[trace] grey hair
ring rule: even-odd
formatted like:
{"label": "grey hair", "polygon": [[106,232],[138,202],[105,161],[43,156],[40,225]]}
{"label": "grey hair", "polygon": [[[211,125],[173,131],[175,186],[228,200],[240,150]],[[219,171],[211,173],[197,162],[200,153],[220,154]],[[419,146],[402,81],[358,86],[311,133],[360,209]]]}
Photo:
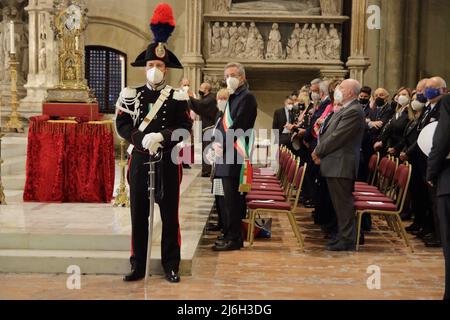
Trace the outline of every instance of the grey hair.
{"label": "grey hair", "polygon": [[224,70],[226,70],[230,68],[237,68],[238,70],[239,76],[244,76],[242,77],[246,78],[246,73],[245,68],[241,63],[235,62],[230,62],[225,66]]}
{"label": "grey hair", "polygon": [[329,89],[329,85],[330,85],[329,81],[321,81],[319,85],[320,91],[322,93],[326,95],[329,95],[330,94]]}
{"label": "grey hair", "polygon": [[441,88],[445,88],[446,90],[447,86],[446,81],[441,77],[437,76],[432,78],[429,80],[433,80],[438,83],[441,87]]}
{"label": "grey hair", "polygon": [[322,79],[318,78],[313,80],[312,80],[310,84],[313,85],[320,84],[322,81]]}

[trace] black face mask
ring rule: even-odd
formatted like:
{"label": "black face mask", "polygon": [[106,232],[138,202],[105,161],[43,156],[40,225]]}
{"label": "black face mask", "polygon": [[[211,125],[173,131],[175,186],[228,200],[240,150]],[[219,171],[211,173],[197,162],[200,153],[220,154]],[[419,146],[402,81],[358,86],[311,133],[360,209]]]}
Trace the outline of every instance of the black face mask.
{"label": "black face mask", "polygon": [[375,102],[378,107],[382,107],[386,104],[385,100],[379,97],[380,98],[377,98]]}
{"label": "black face mask", "polygon": [[199,95],[200,97],[204,97],[205,95],[205,93],[201,91],[199,91]]}
{"label": "black face mask", "polygon": [[367,106],[369,104],[370,100],[371,99],[359,99],[360,104],[364,106]]}

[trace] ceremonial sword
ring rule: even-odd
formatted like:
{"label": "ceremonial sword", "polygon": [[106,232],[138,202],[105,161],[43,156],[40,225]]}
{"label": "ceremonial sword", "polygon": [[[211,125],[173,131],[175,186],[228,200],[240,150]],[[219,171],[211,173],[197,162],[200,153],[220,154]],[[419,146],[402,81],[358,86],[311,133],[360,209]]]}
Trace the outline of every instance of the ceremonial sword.
{"label": "ceremonial sword", "polygon": [[149,209],[149,213],[148,236],[147,257],[146,262],[145,283],[147,283],[150,275],[151,252],[152,246],[153,226],[154,216],[155,194],[155,188],[156,190],[155,181],[155,171],[156,163],[161,162],[163,155],[161,151],[154,155],[150,154],[150,161],[144,165],[149,165],[149,181],[148,186],[150,207]]}

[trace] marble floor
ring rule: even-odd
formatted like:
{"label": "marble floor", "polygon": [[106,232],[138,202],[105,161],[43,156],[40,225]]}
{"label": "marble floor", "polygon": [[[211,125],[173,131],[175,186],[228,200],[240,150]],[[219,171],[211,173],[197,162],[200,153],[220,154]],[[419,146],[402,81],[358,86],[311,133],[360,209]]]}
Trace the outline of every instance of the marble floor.
{"label": "marble floor", "polygon": [[[273,238],[269,240],[258,240],[253,248],[247,247],[240,251],[221,253],[214,253],[211,248],[217,234],[209,233],[204,235],[194,261],[192,276],[183,278],[179,285],[171,285],[159,276],[152,277],[146,287],[143,282],[129,284],[123,282],[119,276],[81,276],[81,290],[70,290],[65,286],[69,275],[34,275],[0,274],[0,299],[24,299],[101,300],[105,299],[120,300],[139,299],[159,300],[163,299],[210,300],[248,299],[263,300],[296,300],[313,299],[336,300],[346,299],[367,300],[440,300],[443,294],[444,272],[444,264],[441,249],[426,249],[419,241],[412,239],[415,250],[414,254],[404,247],[403,242],[385,228],[384,223],[375,221],[375,230],[366,236],[366,244],[359,253],[331,253],[324,250],[325,242],[320,231],[313,225],[310,210],[300,208],[298,212],[298,221],[306,238],[306,252],[302,253],[296,244],[287,217],[275,215],[273,223]],[[367,284],[370,276],[368,268],[375,265],[380,271],[380,288],[370,290]]]}

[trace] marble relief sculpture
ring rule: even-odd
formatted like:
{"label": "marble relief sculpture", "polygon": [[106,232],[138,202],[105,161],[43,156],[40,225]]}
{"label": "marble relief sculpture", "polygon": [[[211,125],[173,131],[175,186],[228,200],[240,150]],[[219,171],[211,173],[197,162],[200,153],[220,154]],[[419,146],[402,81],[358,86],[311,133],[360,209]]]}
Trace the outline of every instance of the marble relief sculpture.
{"label": "marble relief sculpture", "polygon": [[283,56],[283,50],[281,40],[282,39],[278,24],[274,23],[272,26],[272,29],[269,36],[269,40],[267,46],[266,59],[281,59]]}
{"label": "marble relief sculpture", "polygon": [[334,24],[329,24],[321,23],[320,25],[307,23],[302,26],[298,23],[294,24],[292,31],[285,35],[286,43],[283,43],[283,35],[277,22],[267,26],[270,30],[266,41],[255,22],[247,23],[243,22],[238,26],[237,22],[230,23],[225,21],[222,25],[218,22],[214,22],[211,26],[210,58],[232,58],[258,60],[277,60],[281,59],[296,60],[314,60],[323,61],[340,59],[342,42],[340,34]]}

